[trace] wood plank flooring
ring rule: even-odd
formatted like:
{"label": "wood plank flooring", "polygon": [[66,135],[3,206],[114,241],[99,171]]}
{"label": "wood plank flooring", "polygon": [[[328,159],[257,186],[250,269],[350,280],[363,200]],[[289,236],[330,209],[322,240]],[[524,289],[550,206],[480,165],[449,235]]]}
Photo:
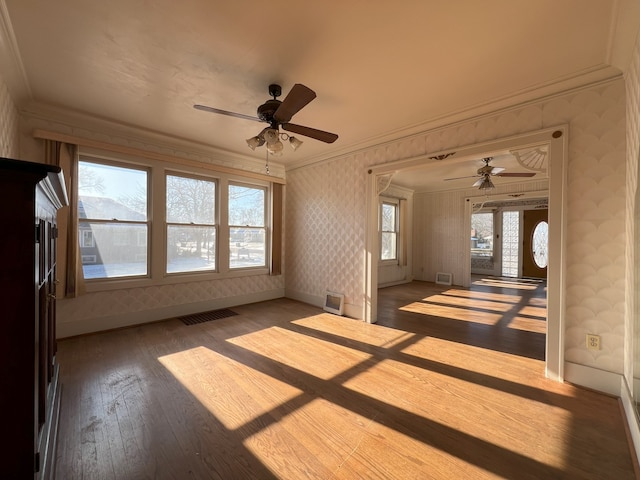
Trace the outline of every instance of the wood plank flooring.
{"label": "wood plank flooring", "polygon": [[470,290],[421,282],[379,290],[380,321],[376,326],[326,313],[318,308],[285,299],[232,308],[237,316],[189,326],[176,319],[143,326],[61,340],[58,353],[63,387],[56,471],[58,480],[201,479],[516,479],[633,479],[634,467],[617,398],[544,379],[545,284],[481,279]]}

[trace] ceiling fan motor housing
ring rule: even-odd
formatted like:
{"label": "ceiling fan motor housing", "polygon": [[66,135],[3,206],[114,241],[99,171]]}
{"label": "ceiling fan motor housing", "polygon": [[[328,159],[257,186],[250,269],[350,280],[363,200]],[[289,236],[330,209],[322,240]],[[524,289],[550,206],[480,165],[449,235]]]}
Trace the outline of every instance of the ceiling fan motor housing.
{"label": "ceiling fan motor housing", "polygon": [[258,107],[257,111],[257,115],[259,119],[265,122],[272,123],[274,114],[282,103],[280,100],[274,99],[270,99],[263,104]]}
{"label": "ceiling fan motor housing", "polygon": [[486,165],[482,167],[477,170],[477,174],[480,175],[491,174],[493,170],[494,167],[492,167],[487,164],[488,165]]}

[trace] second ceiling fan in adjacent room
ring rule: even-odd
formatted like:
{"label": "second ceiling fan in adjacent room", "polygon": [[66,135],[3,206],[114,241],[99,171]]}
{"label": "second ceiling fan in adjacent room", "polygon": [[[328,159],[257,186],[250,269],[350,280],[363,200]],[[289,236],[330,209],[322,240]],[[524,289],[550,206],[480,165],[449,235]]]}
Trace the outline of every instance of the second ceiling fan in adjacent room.
{"label": "second ceiling fan in adjacent room", "polygon": [[477,170],[476,175],[462,177],[448,178],[444,179],[445,181],[456,180],[467,178],[479,178],[472,186],[477,187],[482,190],[486,190],[496,188],[491,179],[492,176],[504,177],[532,177],[537,174],[534,172],[505,172],[505,167],[495,167],[488,164],[494,157],[486,157],[481,160],[486,164]]}

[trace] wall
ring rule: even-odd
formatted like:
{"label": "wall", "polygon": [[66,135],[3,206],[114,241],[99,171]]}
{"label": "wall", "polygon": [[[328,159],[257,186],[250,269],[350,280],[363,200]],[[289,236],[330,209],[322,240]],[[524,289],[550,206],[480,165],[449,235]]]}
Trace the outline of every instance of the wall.
{"label": "wall", "polygon": [[640,256],[637,251],[640,240],[640,192],[638,192],[638,172],[640,165],[640,36],[636,43],[631,63],[625,74],[626,96],[626,127],[627,149],[626,155],[627,167],[626,225],[625,236],[627,247],[626,263],[628,267],[626,273],[626,282],[627,290],[625,310],[625,357],[624,382],[621,389],[621,396],[637,455],[640,457],[640,426],[637,408],[637,404],[640,397],[640,340],[640,303],[638,295],[640,278],[638,276],[638,263]]}
{"label": "wall", "polygon": [[[192,277],[181,283],[130,288],[124,287],[86,293],[74,298],[65,298],[58,301],[57,334],[60,338],[155,321],[182,315],[282,297],[284,293],[284,275],[250,274],[242,277],[200,280]],[[21,152],[25,160],[43,161],[43,142],[32,137],[32,132],[38,128],[115,145],[158,153],[181,159],[194,160],[205,164],[218,165],[264,174],[264,162],[245,162],[214,150],[204,150],[187,142],[176,142],[168,143],[164,137],[94,119],[70,117],[66,118],[57,112],[53,117],[42,113],[23,112],[20,128]],[[272,175],[281,177],[285,174],[281,166],[272,165]]]}
{"label": "wall", "polygon": [[345,315],[357,317],[360,309],[364,276],[364,213],[366,201],[366,173],[363,167],[364,159],[348,158],[341,161],[319,164],[287,173],[287,197],[285,213],[287,225],[285,236],[285,263],[287,273],[285,295],[311,304],[322,305],[326,290],[345,294]]}
{"label": "wall", "polygon": [[0,156],[10,158],[19,159],[19,116],[6,84],[0,74]]}
{"label": "wall", "polygon": [[638,176],[640,149],[640,37],[637,42],[633,59],[625,78],[627,98],[626,100],[627,110],[626,134],[627,138],[627,196],[626,200],[627,224],[626,232],[627,254],[626,264],[635,268],[627,268],[627,285],[630,290],[627,296],[627,354],[625,376],[629,386],[633,385],[633,376],[640,377],[640,365],[638,361],[639,355],[634,356],[634,349],[637,355],[638,344],[634,341],[640,334],[640,329],[637,323],[638,312],[637,295],[637,258],[636,249],[639,244],[638,219],[640,215],[640,201],[638,189]]}
{"label": "wall", "polygon": [[[367,167],[489,141],[564,124],[569,124],[569,144],[567,174],[566,244],[565,359],[569,363],[619,375],[623,372],[625,323],[625,88],[623,80],[619,79],[519,106],[426,132],[319,164],[302,167],[287,172],[289,200],[287,204],[287,244],[295,246],[287,251],[287,275],[285,289],[287,296],[319,302],[326,288],[337,283],[336,288],[345,292],[350,311],[362,315],[365,303],[363,265],[366,226],[365,195]],[[462,210],[458,194],[444,193],[429,198],[431,217],[416,220],[415,229],[428,228],[434,233],[423,241],[423,249],[415,248],[414,265],[421,265],[413,272],[416,276],[442,270],[453,273],[454,281],[462,272],[458,250],[467,247],[468,235],[451,215],[452,210]],[[597,351],[586,350],[585,339],[587,332],[602,336],[602,349]],[[437,256],[432,253],[445,244],[453,246]],[[585,371],[572,369],[568,373],[579,378]]]}

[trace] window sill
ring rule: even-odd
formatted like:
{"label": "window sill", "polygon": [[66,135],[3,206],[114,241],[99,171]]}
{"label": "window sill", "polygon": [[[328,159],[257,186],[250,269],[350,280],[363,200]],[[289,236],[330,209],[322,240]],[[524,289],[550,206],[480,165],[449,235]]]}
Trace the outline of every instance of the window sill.
{"label": "window sill", "polygon": [[269,275],[269,268],[252,268],[250,269],[235,270],[222,273],[218,272],[214,273],[207,272],[193,273],[178,273],[167,275],[161,278],[125,278],[101,280],[86,280],[85,284],[87,293],[151,287],[152,286],[160,286],[213,281],[254,276]]}

